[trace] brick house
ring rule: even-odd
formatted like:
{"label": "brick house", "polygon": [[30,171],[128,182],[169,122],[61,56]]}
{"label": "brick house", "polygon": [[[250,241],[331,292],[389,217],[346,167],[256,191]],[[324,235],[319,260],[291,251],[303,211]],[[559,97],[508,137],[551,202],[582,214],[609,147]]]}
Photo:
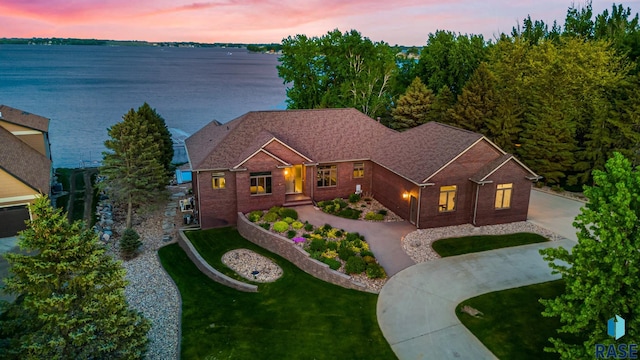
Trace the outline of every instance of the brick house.
{"label": "brick house", "polygon": [[347,196],[357,191],[370,194],[382,204],[419,228],[427,228],[471,223],[477,226],[527,220],[531,182],[540,178],[512,155],[507,154],[482,135],[435,122],[431,122],[403,132],[392,130],[354,109],[318,109],[250,112],[225,124],[212,121],[185,141],[193,180],[193,189],[198,220],[203,229],[236,223],[237,213],[269,208],[273,206],[291,206]]}
{"label": "brick house", "polygon": [[49,119],[0,104],[0,238],[14,236],[17,232],[26,228],[25,221],[31,218],[27,205],[34,202],[38,194],[49,194],[52,175],[52,166],[50,144],[48,134]]}

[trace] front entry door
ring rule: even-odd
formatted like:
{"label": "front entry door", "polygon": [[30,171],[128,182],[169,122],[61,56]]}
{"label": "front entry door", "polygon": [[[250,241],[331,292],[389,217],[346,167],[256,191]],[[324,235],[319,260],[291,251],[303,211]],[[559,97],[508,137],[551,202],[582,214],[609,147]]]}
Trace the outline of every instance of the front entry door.
{"label": "front entry door", "polygon": [[302,165],[295,165],[290,168],[285,168],[285,189],[286,193],[290,194],[297,193],[302,193]]}
{"label": "front entry door", "polygon": [[413,196],[411,196],[410,199],[410,222],[415,225],[417,221],[417,198]]}

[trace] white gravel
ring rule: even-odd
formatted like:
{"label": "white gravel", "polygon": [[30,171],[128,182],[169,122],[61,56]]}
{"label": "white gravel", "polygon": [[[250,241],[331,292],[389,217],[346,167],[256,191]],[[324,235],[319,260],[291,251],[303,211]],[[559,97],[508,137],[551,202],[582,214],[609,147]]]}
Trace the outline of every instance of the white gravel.
{"label": "white gravel", "polygon": [[476,227],[470,224],[429,229],[421,229],[411,232],[401,239],[401,243],[404,251],[417,263],[438,259],[440,257],[433,249],[431,244],[437,240],[445,238],[459,237],[481,235],[497,235],[524,232],[536,233],[548,238],[553,241],[562,239],[562,237],[546,229],[540,227],[529,222],[524,221],[505,224]]}
{"label": "white gravel", "polygon": [[[283,272],[281,268],[271,260],[248,249],[236,249],[225,253],[222,257],[222,262],[237,273],[246,279],[258,282],[273,282],[282,276]],[[254,275],[255,271],[259,272]]]}

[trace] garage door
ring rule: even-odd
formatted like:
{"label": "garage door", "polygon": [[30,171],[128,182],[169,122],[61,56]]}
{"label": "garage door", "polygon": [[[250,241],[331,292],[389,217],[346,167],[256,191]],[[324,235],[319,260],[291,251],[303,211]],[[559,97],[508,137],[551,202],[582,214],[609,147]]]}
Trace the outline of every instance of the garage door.
{"label": "garage door", "polygon": [[18,231],[24,230],[26,228],[25,221],[29,219],[29,212],[26,206],[17,206],[13,207],[8,207],[0,208],[0,238],[5,237],[11,237],[16,235]]}

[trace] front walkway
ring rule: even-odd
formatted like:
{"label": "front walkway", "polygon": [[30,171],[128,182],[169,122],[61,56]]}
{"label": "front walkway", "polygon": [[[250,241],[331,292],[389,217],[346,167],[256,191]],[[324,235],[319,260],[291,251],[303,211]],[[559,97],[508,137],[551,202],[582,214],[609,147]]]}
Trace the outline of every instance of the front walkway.
{"label": "front walkway", "polygon": [[403,249],[401,243],[401,238],[407,234],[416,230],[416,227],[405,221],[397,222],[372,222],[347,219],[324,213],[320,209],[316,210],[312,205],[295,207],[300,219],[307,221],[315,226],[321,226],[328,224],[335,228],[340,228],[350,232],[357,232],[365,236],[365,240],[369,243],[371,251],[374,253],[379,263],[383,266],[389,277],[415,264],[413,260],[409,257]]}
{"label": "front walkway", "polygon": [[390,278],[380,293],[377,305],[377,313],[378,321],[384,335],[399,359],[495,359],[494,355],[458,320],[455,311],[458,304],[467,299],[481,294],[558,279],[559,275],[551,275],[551,270],[537,251],[542,248],[562,246],[570,249],[576,242],[565,239],[558,241],[541,243],[445,258],[418,264],[407,269]]}

